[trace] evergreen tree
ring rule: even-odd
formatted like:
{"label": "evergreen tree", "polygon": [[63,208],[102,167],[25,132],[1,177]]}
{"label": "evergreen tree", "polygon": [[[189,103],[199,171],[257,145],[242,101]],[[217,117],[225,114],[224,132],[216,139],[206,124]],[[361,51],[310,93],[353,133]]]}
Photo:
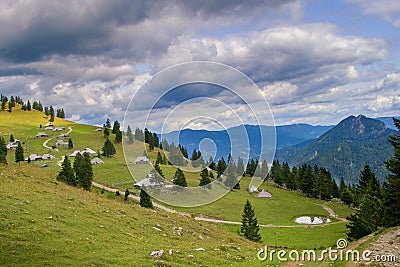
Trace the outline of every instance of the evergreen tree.
{"label": "evergreen tree", "polygon": [[71,149],[73,148],[73,143],[70,137],[68,140],[68,148]]}
{"label": "evergreen tree", "polygon": [[124,195],[125,202],[127,199],[128,201],[129,194],[130,196],[130,192],[127,188]]}
{"label": "evergreen tree", "polygon": [[210,189],[211,187],[211,179],[210,179],[208,170],[206,168],[202,170],[200,174],[201,179],[200,180],[199,186],[206,186],[203,188],[207,188]]}
{"label": "evergreen tree", "polygon": [[244,170],[244,163],[242,158],[240,157],[238,158],[237,167],[237,173],[240,177],[241,176],[245,175]]}
{"label": "evergreen tree", "polygon": [[107,127],[104,127],[103,134],[104,138],[108,138],[110,135],[110,133]]}
{"label": "evergreen tree", "polygon": [[153,142],[154,147],[159,147],[159,139],[156,133],[153,133],[152,140],[152,144]]}
{"label": "evergreen tree", "polygon": [[248,239],[256,242],[261,241],[261,236],[259,233],[259,227],[255,213],[249,201],[247,199],[244,209],[242,217],[242,224],[240,230],[240,232],[244,234],[244,237]]}
{"label": "evergreen tree", "polygon": [[261,164],[261,177],[262,179],[266,179],[267,175],[268,175],[268,165],[266,161],[267,160],[263,160]]}
{"label": "evergreen tree", "polygon": [[14,142],[15,140],[13,134],[11,134],[9,140],[10,142]]}
{"label": "evergreen tree", "polygon": [[52,106],[50,106],[49,113],[50,117],[49,121],[52,122],[54,122],[54,110]]}
{"label": "evergreen tree", "polygon": [[282,187],[283,184],[283,179],[281,177],[281,168],[280,164],[278,160],[274,160],[271,167],[271,177],[275,183]]}
{"label": "evergreen tree", "polygon": [[78,167],[75,169],[75,165],[74,163],[74,167],[76,174],[76,178],[79,186],[80,186],[85,190],[90,191],[91,186],[93,178],[93,171],[92,166],[90,162],[90,157],[88,153],[84,153],[84,154],[80,159],[80,164],[79,162]]}
{"label": "evergreen tree", "polygon": [[340,197],[340,193],[339,188],[335,180],[333,178],[331,182],[332,184],[332,197],[334,198],[338,198]]}
{"label": "evergreen tree", "polygon": [[27,111],[31,111],[31,104],[29,100],[27,102],[27,106],[26,107]]}
{"label": "evergreen tree", "polygon": [[225,172],[226,178],[224,182],[225,186],[226,186],[232,189],[240,189],[240,184],[238,180],[238,176],[236,172],[236,168],[234,166],[233,160],[230,160],[227,167]]}
{"label": "evergreen tree", "polygon": [[384,203],[386,208],[385,213],[385,226],[395,226],[400,225],[400,167],[400,119],[393,118],[394,123],[397,129],[398,129],[397,134],[390,137],[389,141],[392,145],[394,149],[394,156],[390,160],[385,163],[387,168],[390,173],[387,177],[387,182],[384,183]]}
{"label": "evergreen tree", "polygon": [[44,110],[45,115],[48,116],[50,115],[49,108],[47,107],[45,107]]}
{"label": "evergreen tree", "polygon": [[12,112],[12,105],[9,101],[8,104],[8,112]]}
{"label": "evergreen tree", "polygon": [[110,129],[111,127],[111,122],[109,118],[107,118],[105,125],[106,128]]}
{"label": "evergreen tree", "polygon": [[130,126],[129,124],[127,130],[128,143],[131,144],[133,143],[134,139],[134,138],[131,127]]}
{"label": "evergreen tree", "polygon": [[70,185],[75,186],[77,185],[77,183],[73,168],[72,169],[71,164],[67,156],[64,156],[64,159],[61,167],[62,167],[57,177],[57,180],[60,181],[64,182]]}
{"label": "evergreen tree", "polygon": [[150,180],[153,184],[157,184],[162,185],[164,183],[165,177],[159,165],[156,163],[153,170],[151,171],[150,176]]}
{"label": "evergreen tree", "polygon": [[106,140],[103,146],[102,151],[103,149],[103,155],[106,157],[110,157],[117,153],[116,152],[115,148],[111,141],[107,138],[106,139]]}
{"label": "evergreen tree", "polygon": [[168,160],[165,154],[163,156],[163,163],[161,164],[167,165],[168,164]]}
{"label": "evergreen tree", "polygon": [[354,195],[352,191],[348,188],[346,186],[345,190],[344,188],[340,194],[340,199],[347,205],[351,205],[354,201]]}
{"label": "evergreen tree", "polygon": [[24,161],[24,152],[23,148],[19,142],[18,145],[15,151],[15,162],[19,164],[20,167],[20,162],[23,161]]}
{"label": "evergreen tree", "polygon": [[1,108],[2,111],[5,111],[6,105],[7,102],[3,99],[2,101]]}
{"label": "evergreen tree", "polygon": [[175,173],[173,180],[173,183],[178,186],[185,187],[187,187],[187,184],[185,176],[182,170],[178,168]]}
{"label": "evergreen tree", "polygon": [[161,155],[160,151],[158,151],[157,154],[156,164],[163,164],[163,159]]}
{"label": "evergreen tree", "polygon": [[116,120],[113,125],[112,133],[114,134],[118,134],[117,133],[120,129],[120,125],[118,121]]}
{"label": "evergreen tree", "polygon": [[7,148],[6,143],[3,137],[0,137],[0,164],[7,164],[7,160],[6,155],[7,157]]}
{"label": "evergreen tree", "polygon": [[117,143],[117,144],[122,142],[122,131],[121,131],[118,129],[116,133],[115,139],[115,143]]}
{"label": "evergreen tree", "polygon": [[227,167],[226,163],[223,157],[219,160],[218,159],[217,168],[216,166],[217,174],[218,177],[222,175],[225,171]]}
{"label": "evergreen tree", "polygon": [[348,217],[349,223],[345,226],[350,230],[347,234],[349,240],[353,240],[358,239],[364,236],[376,231],[378,227],[382,225],[383,202],[382,202],[379,182],[376,178],[372,178],[372,179],[368,181],[367,187],[365,188],[365,192],[361,201],[359,209],[353,214]]}
{"label": "evergreen tree", "polygon": [[139,203],[141,207],[148,208],[153,208],[153,205],[150,197],[144,189],[141,189],[140,194],[140,203]]}

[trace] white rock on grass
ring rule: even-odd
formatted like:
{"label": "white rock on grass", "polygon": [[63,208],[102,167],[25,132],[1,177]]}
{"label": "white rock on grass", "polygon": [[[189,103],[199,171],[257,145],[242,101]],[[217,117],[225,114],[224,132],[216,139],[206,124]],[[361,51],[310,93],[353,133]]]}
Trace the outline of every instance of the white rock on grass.
{"label": "white rock on grass", "polygon": [[164,250],[160,250],[156,251],[152,251],[150,254],[150,256],[152,256],[154,258],[158,258],[162,256],[164,252]]}

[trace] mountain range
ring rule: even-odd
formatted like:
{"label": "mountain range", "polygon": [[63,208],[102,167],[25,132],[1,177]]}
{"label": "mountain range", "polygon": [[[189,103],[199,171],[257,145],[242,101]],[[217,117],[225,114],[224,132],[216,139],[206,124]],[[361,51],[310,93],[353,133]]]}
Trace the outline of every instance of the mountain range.
{"label": "mountain range", "polygon": [[[336,125],[326,126],[316,126],[305,124],[282,125],[276,127],[276,148],[275,159],[288,162],[292,166],[297,166],[306,163],[326,168],[337,181],[341,178],[350,183],[357,183],[361,168],[368,163],[375,172],[379,180],[383,181],[387,173],[384,162],[390,158],[393,153],[392,147],[388,141],[388,137],[396,131],[391,117],[382,117],[375,119],[369,118],[363,115],[347,117]],[[163,134],[162,137],[168,141],[178,143],[186,147],[190,154],[193,149],[204,151],[215,151],[215,158],[227,157],[230,152],[234,151],[238,155],[256,157],[266,152],[260,149],[266,140],[274,138],[272,126],[243,125],[230,128],[226,130],[216,131],[186,129]],[[201,143],[203,139],[211,139],[215,145],[210,142]],[[206,161],[213,153],[203,154]]]}

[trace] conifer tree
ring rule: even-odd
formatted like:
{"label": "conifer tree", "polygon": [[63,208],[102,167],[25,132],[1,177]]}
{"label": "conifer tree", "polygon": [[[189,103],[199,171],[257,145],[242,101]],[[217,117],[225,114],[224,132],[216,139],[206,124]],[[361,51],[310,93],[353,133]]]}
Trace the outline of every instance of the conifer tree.
{"label": "conifer tree", "polygon": [[150,197],[145,190],[146,189],[141,189],[140,194],[140,203],[139,203],[141,207],[148,208],[153,208],[153,204]]}
{"label": "conifer tree", "polygon": [[80,157],[79,161],[80,161],[76,169],[74,163],[74,167],[76,174],[76,178],[79,186],[80,186],[85,190],[90,191],[91,186],[93,178],[93,171],[92,166],[90,162],[90,157],[88,153],[84,153],[84,155]]}
{"label": "conifer tree", "polygon": [[12,105],[9,101],[8,104],[8,112],[12,112]]}
{"label": "conifer tree", "polygon": [[50,105],[49,113],[50,117],[49,121],[52,122],[54,122],[54,116],[55,116],[53,107],[51,106]]}
{"label": "conifer tree", "polygon": [[7,102],[6,102],[4,98],[2,99],[1,110],[4,111],[5,111],[6,105]]}
{"label": "conifer tree", "polygon": [[127,199],[128,201],[129,194],[130,196],[130,192],[127,188],[124,195],[125,202]]}
{"label": "conifer tree", "polygon": [[103,132],[104,138],[108,138],[110,135],[109,129],[106,127],[105,126]]}
{"label": "conifer tree", "polygon": [[27,107],[26,105],[27,109],[26,107],[27,111],[31,111],[31,104],[29,100],[27,102]]}
{"label": "conifer tree", "polygon": [[73,148],[73,143],[71,138],[69,138],[68,141],[68,148],[71,149]]}
{"label": "conifer tree", "polygon": [[19,142],[18,145],[15,151],[15,162],[19,164],[20,167],[20,162],[23,161],[24,161],[24,152],[23,148]]}
{"label": "conifer tree", "polygon": [[106,128],[110,129],[111,127],[111,122],[109,118],[107,118],[105,125]]}
{"label": "conifer tree", "polygon": [[255,213],[253,209],[252,208],[251,204],[247,199],[244,209],[242,217],[242,225],[240,231],[240,232],[244,234],[244,237],[248,239],[256,242],[261,241],[261,236],[259,233],[259,227]]}
{"label": "conifer tree", "polygon": [[67,156],[64,156],[64,159],[61,167],[62,167],[57,177],[57,180],[60,181],[64,182],[70,185],[75,186],[77,185],[77,183],[73,168],[72,169],[71,164]]}
{"label": "conifer tree", "polygon": [[120,131],[119,128],[116,132],[115,139],[115,143],[117,143],[117,144],[122,142],[122,131]]}
{"label": "conifer tree", "polygon": [[9,140],[11,141],[9,142],[14,142],[15,140],[13,134],[11,134]]}
{"label": "conifer tree", "polygon": [[244,163],[242,158],[240,157],[238,158],[237,169],[237,173],[239,176],[243,176],[244,174]]}
{"label": "conifer tree", "polygon": [[161,155],[160,151],[158,151],[157,156],[156,163],[159,164],[163,164],[163,159]]}
{"label": "conifer tree", "polygon": [[388,161],[385,164],[390,173],[387,177],[387,181],[384,183],[384,203],[386,208],[385,211],[385,226],[395,226],[400,225],[400,167],[400,119],[393,118],[394,123],[397,129],[398,129],[397,134],[390,137],[389,141],[392,145],[394,149],[394,156]]}
{"label": "conifer tree", "polygon": [[106,140],[103,146],[102,151],[103,149],[103,155],[106,157],[110,157],[117,153],[116,152],[115,148],[111,141],[107,138],[106,139]]}
{"label": "conifer tree", "polygon": [[236,168],[234,166],[233,160],[230,160],[227,167],[226,166],[225,174],[226,178],[224,182],[225,186],[226,186],[232,189],[240,189],[240,185],[238,180],[238,176],[236,172]]}
{"label": "conifer tree", "polygon": [[200,174],[201,179],[200,180],[199,186],[206,186],[204,187],[210,189],[211,187],[211,179],[210,179],[208,170],[206,168],[202,170]]}
{"label": "conifer tree", "polygon": [[7,148],[6,143],[3,137],[0,137],[0,164],[7,164],[7,160],[6,155],[7,157]]}
{"label": "conifer tree", "polygon": [[127,130],[128,143],[131,144],[133,143],[134,139],[134,138],[131,127],[130,126],[129,124]]}
{"label": "conifer tree", "polygon": [[223,157],[219,160],[218,161],[217,166],[216,168],[218,176],[218,177],[222,175],[225,171],[227,167],[226,163]]}
{"label": "conifer tree", "polygon": [[116,120],[113,125],[112,133],[114,134],[118,134],[117,133],[120,129],[120,125],[118,121]]}
{"label": "conifer tree", "polygon": [[183,187],[187,187],[187,184],[186,179],[182,170],[178,168],[175,173],[174,175],[173,182],[175,185]]}

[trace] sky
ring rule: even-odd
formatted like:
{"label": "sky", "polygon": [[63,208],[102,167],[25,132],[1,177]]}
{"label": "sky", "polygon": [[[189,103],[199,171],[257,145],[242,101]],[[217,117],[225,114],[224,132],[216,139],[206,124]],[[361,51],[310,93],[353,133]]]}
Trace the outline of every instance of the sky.
{"label": "sky", "polygon": [[[347,116],[362,114],[372,117],[398,116],[400,107],[400,6],[397,0],[324,0],[210,1],[206,0],[138,1],[123,0],[115,1],[100,0],[76,1],[25,1],[5,0],[0,2],[0,92],[4,95],[19,95],[25,100],[40,100],[47,106],[63,107],[69,120],[102,126],[106,118],[122,121],[128,104],[142,86],[159,72],[176,64],[194,61],[208,61],[225,64],[248,76],[254,82],[269,105],[255,101],[252,105],[261,112],[270,108],[276,124],[306,123],[324,125],[335,124]],[[190,119],[193,114],[201,115],[207,108],[206,116],[215,116],[214,120],[222,120],[226,127],[238,125],[237,118],[230,114],[243,110],[243,103],[232,98],[226,89],[215,86],[197,85],[166,96],[152,111],[151,128],[158,131],[171,110],[180,110],[166,130],[177,130],[181,127],[212,129],[215,123]],[[142,120],[140,111],[131,106],[133,124]],[[156,96],[160,93],[157,88],[147,88],[146,95]],[[214,105],[211,100],[223,101],[224,105]],[[188,99],[199,96],[203,97],[189,103]]]}

